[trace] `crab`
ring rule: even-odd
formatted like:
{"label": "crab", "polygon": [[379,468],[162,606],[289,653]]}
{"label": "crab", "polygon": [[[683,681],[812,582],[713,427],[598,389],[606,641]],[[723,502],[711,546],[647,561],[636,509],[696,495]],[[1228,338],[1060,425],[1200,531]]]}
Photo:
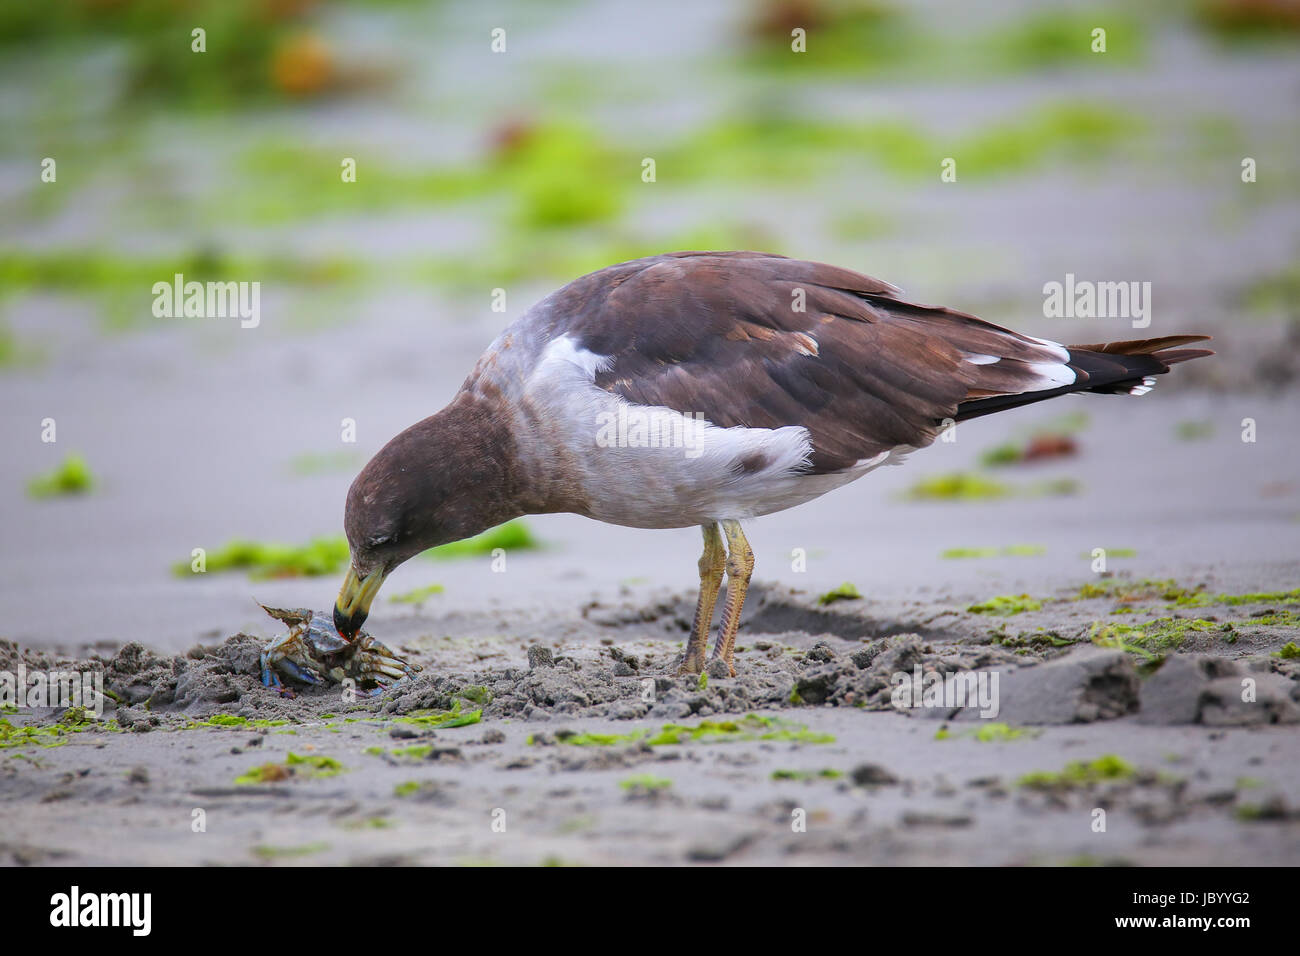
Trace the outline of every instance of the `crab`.
{"label": "crab", "polygon": [[260,605],[270,616],[290,626],[288,633],[273,640],[264,647],[260,656],[262,683],[285,694],[293,693],[281,682],[281,675],[302,684],[313,686],[352,679],[358,688],[373,686],[377,692],[420,671],[420,667],[407,661],[362,629],[351,642],[340,635],[329,616],[307,609],[281,609]]}

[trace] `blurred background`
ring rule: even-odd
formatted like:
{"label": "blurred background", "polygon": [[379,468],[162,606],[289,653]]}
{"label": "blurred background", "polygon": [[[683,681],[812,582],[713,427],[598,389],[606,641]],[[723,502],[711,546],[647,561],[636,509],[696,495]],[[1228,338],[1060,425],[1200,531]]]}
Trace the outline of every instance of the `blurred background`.
{"label": "blurred background", "polygon": [[[676,249],[756,249],[835,263],[890,280],[920,302],[939,302],[1036,335],[1083,342],[1190,331],[1214,333],[1219,358],[1179,368],[1141,410],[1097,398],[1090,430],[1112,466],[1073,488],[1070,528],[1058,542],[1031,522],[925,502],[868,541],[845,518],[887,509],[918,477],[899,469],[760,526],[758,577],[789,579],[791,547],[810,551],[809,587],[842,581],[903,592],[980,575],[1073,581],[1090,542],[1133,550],[1159,571],[1199,547],[1271,561],[1295,558],[1295,383],[1300,349],[1300,4],[1291,0],[1163,0],[1140,4],[836,0],[647,4],[626,0],[490,3],[413,0],[51,0],[0,5],[0,474],[2,638],[65,646],[136,639],[173,649],[245,628],[271,632],[252,600],[328,608],[343,570],[342,506],[350,478],[391,435],[442,406],[492,337],[541,296],[582,273],[621,260]],[[483,560],[408,563],[386,587],[393,597],[425,589],[416,613],[526,600],[575,602],[598,593],[695,584],[696,531],[639,533],[551,515],[528,523],[515,574],[488,574]],[[1070,273],[1087,280],[1152,282],[1153,325],[1135,333],[1126,320],[1044,318],[1043,286]],[[155,317],[153,283],[186,280],[260,282],[261,320]],[[925,460],[921,474],[977,466],[988,447],[1063,409],[1018,412]],[[1157,507],[1215,510],[1221,525],[1199,526],[1194,543],[1132,522]],[[1202,487],[1179,497],[1177,476],[1214,463],[1241,485],[1207,502]],[[1029,539],[1038,565],[943,561],[944,551],[1015,549]],[[1252,464],[1236,459],[1240,418],[1258,418],[1264,438]],[[1166,445],[1182,471],[1141,470]],[[412,611],[382,597],[374,620]],[[222,559],[193,575],[193,548]],[[1126,510],[1114,503],[1137,485],[1148,495]],[[940,181],[944,159],[955,159],[956,182]],[[806,52],[791,51],[794,29],[806,30]]]}

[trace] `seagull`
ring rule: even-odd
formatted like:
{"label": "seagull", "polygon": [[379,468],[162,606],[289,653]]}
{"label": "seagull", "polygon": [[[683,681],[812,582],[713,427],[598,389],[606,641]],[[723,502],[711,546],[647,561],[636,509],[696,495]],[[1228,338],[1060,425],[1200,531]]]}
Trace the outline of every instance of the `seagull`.
{"label": "seagull", "polygon": [[927,445],[956,423],[1074,392],[1142,395],[1174,364],[1214,353],[1184,346],[1210,338],[1194,334],[1090,345],[1064,345],[1015,332],[953,309],[910,303],[892,284],[840,267],[750,251],[669,253],[616,264],[579,278],[537,303],[496,338],[447,407],[396,435],[360,472],[347,493],[344,522],[352,560],[334,607],[334,624],[345,640],[355,638],[382,583],[396,566],[426,549],[471,536],[521,515],[567,512],[630,528],[663,529],[699,526],[704,534],[695,617],[679,673],[700,673],[724,574],[728,587],[713,655],[733,677],[736,633],[755,560],[741,523],[805,503]]}

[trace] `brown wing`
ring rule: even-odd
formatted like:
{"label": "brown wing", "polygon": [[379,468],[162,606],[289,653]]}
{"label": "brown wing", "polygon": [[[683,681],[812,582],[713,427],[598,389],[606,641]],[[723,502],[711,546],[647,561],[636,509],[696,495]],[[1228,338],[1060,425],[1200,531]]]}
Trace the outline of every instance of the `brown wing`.
{"label": "brown wing", "polygon": [[552,297],[553,334],[569,334],[581,347],[610,360],[595,382],[631,402],[701,414],[715,425],[773,428],[798,424],[810,431],[813,472],[836,471],[900,445],[922,447],[933,440],[943,419],[957,417],[963,402],[1054,388],[1050,369],[1069,369],[1086,381],[1088,373],[1069,365],[1065,348],[1033,339],[952,310],[904,302],[890,284],[838,267],[752,252],[681,252],[621,264],[576,280]]}

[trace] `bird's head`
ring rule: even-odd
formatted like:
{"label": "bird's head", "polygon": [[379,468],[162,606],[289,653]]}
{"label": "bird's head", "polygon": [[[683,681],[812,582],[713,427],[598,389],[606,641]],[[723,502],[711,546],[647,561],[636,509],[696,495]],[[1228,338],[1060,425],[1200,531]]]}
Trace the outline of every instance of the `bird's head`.
{"label": "bird's head", "polygon": [[389,573],[400,564],[421,551],[449,540],[439,528],[438,513],[444,495],[445,472],[435,466],[425,469],[410,453],[420,446],[404,432],[383,448],[365,467],[351,485],[346,499],[344,525],[352,560],[334,607],[334,623],[342,637],[354,639],[367,617],[374,598]]}
{"label": "bird's head", "polygon": [[380,450],[353,481],[346,499],[344,524],[352,561],[334,606],[334,622],[341,636],[351,640],[358,633],[384,580],[399,564],[428,549],[478,533],[499,520],[491,508],[499,477],[478,449],[457,438],[466,433],[448,421],[448,409],[403,431]]}

